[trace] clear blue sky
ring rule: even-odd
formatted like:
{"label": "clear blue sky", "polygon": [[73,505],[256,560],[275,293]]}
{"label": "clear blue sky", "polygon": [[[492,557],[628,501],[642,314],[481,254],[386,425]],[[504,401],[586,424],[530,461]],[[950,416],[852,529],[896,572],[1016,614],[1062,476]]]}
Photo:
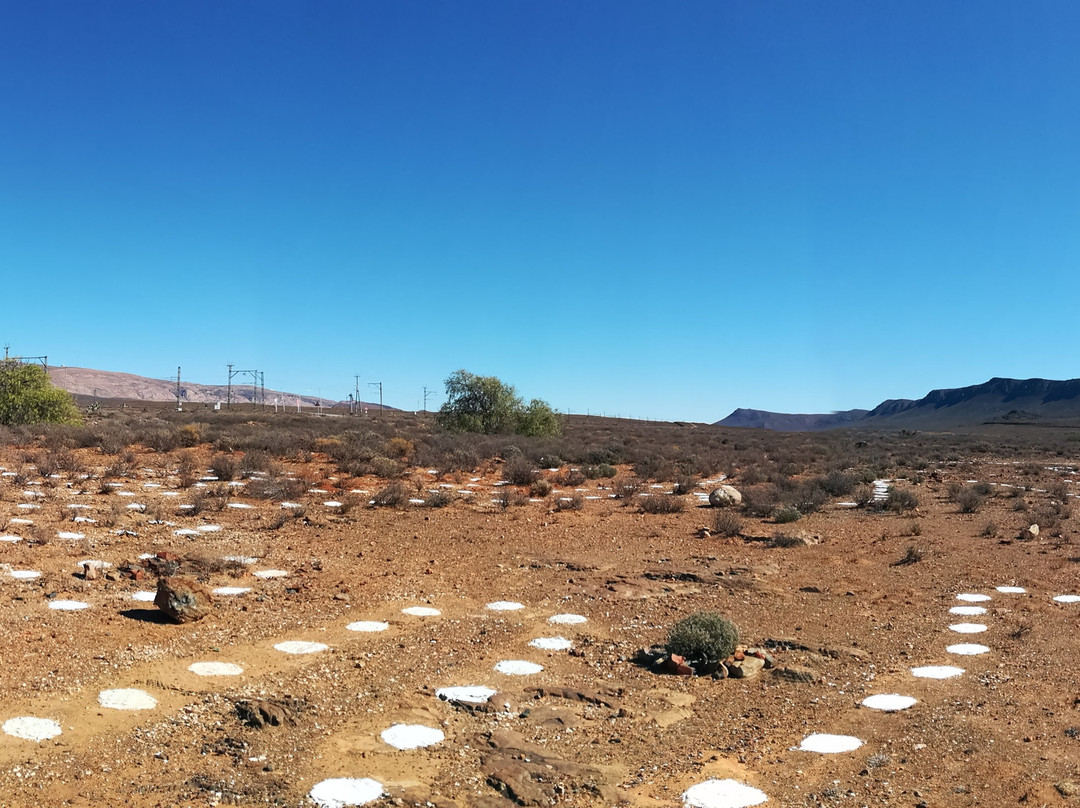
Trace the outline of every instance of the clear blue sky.
{"label": "clear blue sky", "polygon": [[264,370],[267,387],[343,399],[354,383],[384,382],[386,404],[414,410],[426,384],[440,405],[443,379],[458,368],[496,376],[562,410],[712,422],[740,406],[804,413],[856,407],[1002,377],[1077,378],[1077,313],[1080,308],[1080,3],[897,1],[616,2],[351,0],[130,2],[36,0],[6,5],[0,38],[0,339],[20,354],[48,354],[51,362],[167,377],[180,365],[191,382],[224,383],[227,363]]}

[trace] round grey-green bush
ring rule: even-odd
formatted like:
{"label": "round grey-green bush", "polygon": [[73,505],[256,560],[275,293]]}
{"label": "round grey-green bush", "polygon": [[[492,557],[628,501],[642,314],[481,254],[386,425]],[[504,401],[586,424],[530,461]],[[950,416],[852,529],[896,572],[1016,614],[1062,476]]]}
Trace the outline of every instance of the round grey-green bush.
{"label": "round grey-green bush", "polygon": [[702,611],[691,615],[675,623],[669,631],[666,647],[669,654],[676,654],[687,658],[714,661],[722,660],[732,655],[738,642],[738,628],[734,623],[717,612]]}

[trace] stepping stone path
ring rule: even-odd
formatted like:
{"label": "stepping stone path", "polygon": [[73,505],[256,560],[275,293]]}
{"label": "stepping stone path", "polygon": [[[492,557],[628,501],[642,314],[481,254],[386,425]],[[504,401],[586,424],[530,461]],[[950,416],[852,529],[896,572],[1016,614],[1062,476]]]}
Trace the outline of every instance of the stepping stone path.
{"label": "stepping stone path", "polygon": [[877,694],[868,697],[862,700],[861,705],[868,708],[889,712],[901,711],[909,708],[918,702],[915,698],[898,694]]}
{"label": "stepping stone path", "polygon": [[953,666],[925,666],[911,669],[911,673],[918,678],[943,679],[955,677],[965,673],[964,669]]}

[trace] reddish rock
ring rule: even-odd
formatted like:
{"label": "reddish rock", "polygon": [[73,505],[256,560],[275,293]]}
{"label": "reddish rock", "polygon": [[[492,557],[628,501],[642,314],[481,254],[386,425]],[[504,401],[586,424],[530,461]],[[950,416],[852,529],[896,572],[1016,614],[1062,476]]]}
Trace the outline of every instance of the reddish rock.
{"label": "reddish rock", "polygon": [[186,623],[200,620],[208,614],[212,603],[211,593],[201,584],[194,579],[175,576],[159,578],[154,604],[177,623]]}

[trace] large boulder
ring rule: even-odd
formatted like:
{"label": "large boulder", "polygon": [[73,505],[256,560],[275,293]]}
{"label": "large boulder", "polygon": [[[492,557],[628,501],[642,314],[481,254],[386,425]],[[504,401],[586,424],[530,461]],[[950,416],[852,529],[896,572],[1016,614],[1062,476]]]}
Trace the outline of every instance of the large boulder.
{"label": "large boulder", "polygon": [[209,613],[212,602],[211,593],[195,579],[177,576],[159,578],[154,604],[172,619],[179,623],[195,622],[202,619]]}
{"label": "large boulder", "polygon": [[742,503],[742,495],[738,490],[729,485],[722,485],[709,493],[709,501],[711,506],[716,507],[722,507],[737,506]]}

